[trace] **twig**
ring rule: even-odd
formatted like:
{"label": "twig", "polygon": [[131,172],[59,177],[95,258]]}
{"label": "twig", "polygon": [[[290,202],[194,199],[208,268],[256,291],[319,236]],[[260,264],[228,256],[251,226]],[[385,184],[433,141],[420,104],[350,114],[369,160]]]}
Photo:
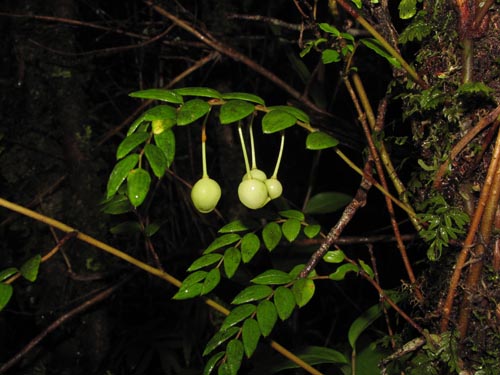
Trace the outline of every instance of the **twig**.
{"label": "twig", "polygon": [[449,156],[446,161],[442,164],[438,170],[434,179],[433,186],[436,189],[440,189],[442,184],[442,180],[444,176],[448,169],[449,165],[463,150],[475,137],[479,133],[492,123],[499,118],[500,114],[500,104],[492,111],[485,116],[481,118],[477,124],[471,129],[465,135],[451,150]]}
{"label": "twig", "polygon": [[491,204],[492,195],[490,194],[492,185],[500,167],[500,132],[497,133],[497,138],[488,170],[474,214],[462,249],[458,255],[453,274],[450,279],[450,283],[446,299],[443,306],[443,314],[441,318],[440,327],[442,332],[447,331],[454,299],[458,286],[462,271],[467,260],[470,250],[473,246],[476,235],[486,207]]}
{"label": "twig", "polygon": [[254,15],[236,14],[233,13],[225,15],[227,19],[240,19],[253,21],[264,22],[273,25],[292,30],[301,31],[305,29],[313,29],[315,25],[311,25],[295,24],[289,23],[276,18],[259,15]]}
{"label": "twig", "polygon": [[4,373],[11,368],[26,356],[33,348],[39,344],[42,339],[65,323],[67,321],[73,318],[93,306],[109,297],[111,295],[120,287],[132,277],[129,275],[112,286],[100,292],[90,299],[61,316],[36,336],[22,349],[0,367],[0,374]]}
{"label": "twig", "polygon": [[[340,236],[344,229],[354,216],[358,210],[366,204],[367,194],[372,185],[365,177],[363,177],[355,196],[345,208],[340,219],[338,221],[330,230],[324,241],[322,242],[320,246],[312,255],[309,260],[300,273],[299,277],[304,278],[308,276],[316,266],[332,245],[336,243],[336,241]],[[364,170],[364,174],[369,175],[372,167],[372,160],[370,159],[365,163]]]}
{"label": "twig", "polygon": [[[67,233],[72,232],[77,232],[76,238],[112,255],[140,269],[160,278],[177,287],[181,286],[182,282],[166,272],[151,266],[117,249],[90,236],[78,231],[70,226],[59,221],[6,200],[0,197],[0,206],[44,223]],[[311,374],[316,375],[323,375],[317,370],[278,343],[271,340],[270,344],[272,348]],[[204,302],[215,310],[227,316],[231,312],[219,303],[209,298],[203,298]]]}
{"label": "twig", "polygon": [[153,8],[157,12],[194,36],[218,52],[229,57],[235,61],[243,63],[256,72],[260,74],[287,92],[291,96],[301,102],[313,111],[329,116],[331,116],[331,114],[320,108],[309,100],[301,95],[301,93],[296,90],[276,75],[242,53],[227,45],[217,40],[209,38],[189,23],[173,15],[163,8],[155,4],[150,0],[145,0],[145,3]]}
{"label": "twig", "polygon": [[376,39],[380,42],[387,52],[399,62],[403,68],[410,76],[420,87],[425,89],[428,86],[417,73],[403,58],[385,39],[385,38],[372,27],[353,7],[344,0],[335,0],[338,4],[358,22]]}
{"label": "twig", "polygon": [[[153,100],[145,100],[135,109],[133,113],[126,118],[122,123],[117,126],[109,131],[98,141],[97,145],[99,146],[103,144],[116,134],[118,133],[126,126],[136,119],[139,114],[144,111],[146,107],[153,103]],[[199,60],[194,64],[190,67],[181,73],[173,79],[166,85],[162,88],[166,89],[170,88],[174,86],[183,79],[196,70],[199,69],[210,61],[214,60],[220,56],[218,52],[211,52],[211,53]]]}
{"label": "twig", "polygon": [[[357,73],[353,73],[352,77],[357,93],[360,98],[364,111],[361,108],[354,90],[347,76],[344,80],[345,84],[358,113],[369,147],[369,150],[373,159],[381,183],[385,190],[388,190],[388,186],[377,149],[372,137],[371,130],[375,128],[375,117],[361,80]],[[399,250],[409,279],[412,285],[416,297],[418,301],[422,302],[423,298],[423,294],[417,286],[412,266],[408,258],[405,245],[400,236],[401,236],[395,215],[394,207],[390,198],[384,195],[391,224],[397,241],[397,246]],[[366,113],[370,126],[367,122],[363,114]]]}

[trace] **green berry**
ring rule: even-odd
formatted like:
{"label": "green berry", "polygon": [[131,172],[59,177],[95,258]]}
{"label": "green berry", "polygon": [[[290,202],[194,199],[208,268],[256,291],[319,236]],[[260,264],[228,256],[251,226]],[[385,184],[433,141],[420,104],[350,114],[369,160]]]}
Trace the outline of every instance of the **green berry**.
{"label": "green berry", "polygon": [[266,179],[265,182],[266,188],[267,186],[268,194],[270,199],[275,199],[281,196],[283,189],[282,185],[278,179],[273,177],[269,178],[271,179]]}
{"label": "green berry", "polygon": [[258,209],[263,207],[269,200],[268,191],[265,183],[256,179],[248,179],[241,182],[238,188],[238,195],[240,200],[242,204],[251,209]]}
{"label": "green berry", "polygon": [[251,176],[250,178],[247,172],[243,177],[242,180],[255,179],[260,181],[265,182],[267,178],[266,174],[262,170],[255,168],[254,168],[250,170],[250,176]]}
{"label": "green berry", "polygon": [[204,213],[208,213],[214,210],[221,196],[221,189],[218,183],[214,180],[208,177],[203,177],[196,182],[192,189],[191,194],[191,198],[195,207],[199,212]]}

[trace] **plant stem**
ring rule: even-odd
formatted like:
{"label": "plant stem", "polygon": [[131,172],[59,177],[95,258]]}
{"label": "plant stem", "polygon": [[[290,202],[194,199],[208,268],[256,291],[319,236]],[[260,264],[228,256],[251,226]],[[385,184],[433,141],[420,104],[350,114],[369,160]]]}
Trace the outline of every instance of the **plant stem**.
{"label": "plant stem", "polygon": [[253,114],[249,125],[250,140],[252,165],[251,169],[257,169],[256,158],[255,153],[255,149],[253,131],[253,122],[254,116]]}
{"label": "plant stem", "polygon": [[285,135],[283,130],[281,133],[281,139],[280,148],[277,161],[276,164],[273,174],[271,178],[277,178],[277,175],[282,157],[282,156],[284,148]]}
{"label": "plant stem", "polygon": [[207,171],[206,154],[206,138],[207,140],[206,133],[206,125],[208,117],[208,116],[210,112],[209,110],[202,124],[201,136],[202,156],[202,178],[209,178]]}
{"label": "plant stem", "polygon": [[252,178],[250,170],[250,167],[247,152],[243,134],[241,120],[238,124],[238,131],[244,159],[246,169],[249,180],[250,179]]}

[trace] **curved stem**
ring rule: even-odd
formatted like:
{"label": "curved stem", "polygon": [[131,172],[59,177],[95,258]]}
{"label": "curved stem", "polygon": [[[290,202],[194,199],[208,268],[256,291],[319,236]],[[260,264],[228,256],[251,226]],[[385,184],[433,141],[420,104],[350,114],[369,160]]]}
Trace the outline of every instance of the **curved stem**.
{"label": "curved stem", "polygon": [[285,138],[284,131],[282,131],[281,134],[281,139],[280,148],[277,161],[276,164],[273,174],[271,178],[277,178],[277,175],[282,157],[283,152],[284,148],[284,144]]}
{"label": "curved stem", "polygon": [[243,134],[242,129],[242,127],[241,120],[238,124],[238,131],[244,159],[246,169],[248,176],[249,179],[253,178],[251,176],[251,175],[249,162],[246,148]]}

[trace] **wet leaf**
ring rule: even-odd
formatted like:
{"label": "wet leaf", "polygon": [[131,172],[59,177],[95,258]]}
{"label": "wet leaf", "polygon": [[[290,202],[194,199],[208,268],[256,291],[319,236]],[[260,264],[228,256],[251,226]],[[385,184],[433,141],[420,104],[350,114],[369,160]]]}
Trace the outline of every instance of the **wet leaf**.
{"label": "wet leaf", "polygon": [[309,279],[298,279],[292,287],[292,291],[295,297],[295,300],[298,306],[301,307],[305,306],[309,302],[313,296],[315,291],[315,285],[313,280]]}
{"label": "wet leaf", "polygon": [[321,226],[319,225],[313,224],[315,225],[308,225],[303,228],[304,235],[308,238],[313,238],[317,236],[320,232],[321,230]]}
{"label": "wet leaf", "polygon": [[136,166],[139,160],[139,154],[131,154],[126,157],[117,163],[113,169],[110,175],[107,186],[107,198],[112,197],[118,190],[129,174],[132,169]]}
{"label": "wet leaf", "polygon": [[156,146],[151,144],[147,144],[144,149],[145,156],[149,163],[152,170],[156,177],[160,178],[164,175],[168,165],[168,161],[164,153],[160,148]]}
{"label": "wet leaf", "polygon": [[18,272],[20,271],[15,267],[10,267],[1,271],[0,272],[0,282],[1,282],[7,279]]}
{"label": "wet leaf", "polygon": [[248,233],[244,235],[241,244],[241,253],[243,262],[246,263],[250,262],[251,260],[260,248],[261,243],[259,237],[253,233]]}
{"label": "wet leaf", "polygon": [[339,141],[333,137],[323,132],[319,131],[316,131],[309,134],[306,139],[306,148],[310,150],[318,150],[335,147],[339,144]]}
{"label": "wet leaf", "polygon": [[230,245],[240,240],[241,236],[239,234],[233,233],[229,233],[231,234],[224,234],[221,236],[215,239],[207,248],[204,252],[204,254],[206,254],[212,252],[225,246]]}
{"label": "wet leaf", "polygon": [[209,293],[214,289],[215,289],[220,282],[221,278],[221,276],[219,268],[214,268],[208,272],[204,281],[201,293],[201,295],[205,295]]}
{"label": "wet leaf", "polygon": [[272,288],[266,285],[253,285],[244,289],[235,297],[231,303],[236,305],[255,301],[260,300],[266,298],[271,295],[273,291]]}
{"label": "wet leaf", "polygon": [[219,261],[223,257],[221,254],[215,253],[210,253],[212,254],[207,254],[202,256],[193,262],[191,265],[187,270],[189,272],[195,271],[202,268],[213,264]]}
{"label": "wet leaf", "polygon": [[296,124],[297,118],[286,111],[280,109],[276,109],[269,112],[263,117],[262,122],[262,129],[263,133],[268,134],[274,133],[283,130],[292,126]]}
{"label": "wet leaf", "polygon": [[230,100],[221,106],[219,119],[221,124],[228,124],[233,123],[245,118],[250,115],[254,112],[254,105],[248,102],[240,100]]}
{"label": "wet leaf", "polygon": [[149,133],[135,133],[128,136],[122,140],[117,149],[116,156],[117,160],[121,159],[127,155],[137,147],[141,144],[145,142],[149,137]]}
{"label": "wet leaf", "polygon": [[204,87],[183,87],[185,88],[181,88],[173,90],[173,91],[182,96],[195,96],[213,98],[220,99],[222,96],[219,92],[213,89]]}
{"label": "wet leaf", "polygon": [[261,334],[260,330],[259,325],[255,319],[247,319],[244,323],[242,329],[242,340],[245,352],[247,358],[251,357],[257,347]]}
{"label": "wet leaf", "polygon": [[168,130],[159,134],[155,134],[154,137],[155,143],[163,152],[167,161],[167,168],[169,168],[174,160],[175,156],[176,146],[175,139],[175,135],[172,130]]}
{"label": "wet leaf", "polygon": [[217,365],[220,360],[224,357],[225,353],[224,350],[223,352],[219,352],[215,354],[207,361],[205,366],[204,368],[203,375],[210,375]]}
{"label": "wet leaf", "polygon": [[209,341],[207,344],[203,353],[203,356],[210,354],[213,350],[229,339],[233,336],[239,331],[239,327],[231,327],[226,330],[217,332]]}
{"label": "wet leaf", "polygon": [[20,274],[26,279],[32,282],[34,282],[36,279],[38,275],[39,268],[41,261],[41,255],[38,254],[29,259],[25,262],[24,262],[20,268]]}
{"label": "wet leaf", "polygon": [[293,242],[297,237],[300,232],[301,228],[301,224],[299,220],[295,219],[289,219],[283,223],[282,226],[282,231],[284,236],[289,242]]}
{"label": "wet leaf", "polygon": [[328,263],[339,263],[343,262],[345,258],[345,254],[340,250],[332,250],[334,251],[329,251],[323,256],[323,260]]}
{"label": "wet leaf", "polygon": [[290,219],[295,219],[300,221],[304,221],[305,220],[305,216],[304,215],[301,211],[295,210],[286,210],[284,211],[280,211],[279,213],[282,217]]}
{"label": "wet leaf", "polygon": [[275,222],[270,222],[262,229],[262,237],[265,245],[268,250],[271,251],[278,245],[282,237],[282,231],[280,225]]}
{"label": "wet leaf", "polygon": [[295,107],[289,106],[272,106],[267,108],[272,111],[278,109],[288,113],[293,116],[297,119],[305,123],[309,123],[310,119],[308,115],[303,111]]}
{"label": "wet leaf", "polygon": [[283,321],[289,318],[295,309],[296,303],[295,297],[292,291],[288,288],[281,286],[275,290],[273,298],[274,298],[274,302],[279,318]]}
{"label": "wet leaf", "polygon": [[203,284],[199,283],[193,283],[195,284],[185,285],[186,286],[182,285],[181,286],[177,292],[172,298],[172,299],[177,300],[182,300],[194,298],[200,296],[201,292],[202,292]]}
{"label": "wet leaf", "polygon": [[127,177],[127,194],[130,201],[133,206],[136,207],[140,206],[143,202],[148,194],[151,181],[151,177],[147,171],[141,168],[138,168],[131,171]]}
{"label": "wet leaf", "polygon": [[256,311],[256,306],[252,304],[244,304],[234,308],[230,313],[225,319],[221,326],[220,330],[224,330],[237,324],[246,319]]}
{"label": "wet leaf", "polygon": [[241,261],[241,255],[240,250],[234,247],[227,248],[224,254],[224,270],[226,275],[229,279],[233,277],[239,266]]}
{"label": "wet leaf", "polygon": [[256,315],[260,330],[261,334],[266,337],[271,333],[273,328],[276,323],[278,316],[275,305],[271,302],[267,300],[263,300],[265,301],[261,301],[257,307],[257,313]]}
{"label": "wet leaf", "polygon": [[240,340],[236,339],[232,339],[227,345],[226,350],[227,362],[226,362],[229,369],[231,375],[237,375],[240,368],[244,353],[244,349],[243,344]]}
{"label": "wet leaf", "polygon": [[209,104],[205,101],[200,99],[194,99],[184,103],[184,104],[180,109],[177,115],[177,124],[180,126],[187,125],[192,123],[204,116],[209,112],[211,108]]}
{"label": "wet leaf", "polygon": [[233,92],[229,93],[222,94],[222,98],[226,100],[231,99],[237,99],[245,101],[250,102],[256,103],[264,106],[265,104],[264,100],[258,96],[253,94],[238,92]]}
{"label": "wet leaf", "polygon": [[251,282],[255,284],[266,285],[278,285],[290,283],[294,279],[287,273],[279,270],[273,269],[265,271],[251,280]]}
{"label": "wet leaf", "polygon": [[175,92],[170,90],[158,89],[146,89],[148,90],[143,90],[130,93],[129,96],[137,98],[159,100],[169,102],[175,104],[182,104],[183,100],[182,96]]}
{"label": "wet leaf", "polygon": [[335,272],[330,274],[329,277],[332,280],[338,281],[344,279],[347,273],[352,272],[358,273],[359,269],[356,265],[355,265],[348,263],[349,264],[344,264],[338,267],[336,271]]}

